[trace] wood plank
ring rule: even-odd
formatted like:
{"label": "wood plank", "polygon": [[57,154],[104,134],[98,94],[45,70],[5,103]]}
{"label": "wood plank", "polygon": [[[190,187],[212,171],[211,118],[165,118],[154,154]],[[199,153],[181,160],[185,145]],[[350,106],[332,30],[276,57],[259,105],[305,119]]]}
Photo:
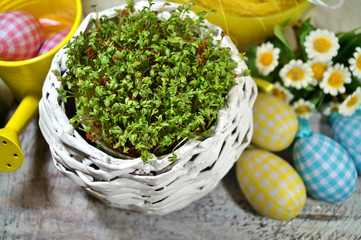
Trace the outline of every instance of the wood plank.
{"label": "wood plank", "polygon": [[[25,157],[24,165],[18,170],[14,172],[0,174],[0,239],[181,239],[337,239],[361,239],[361,184],[359,179],[356,191],[352,197],[342,204],[328,204],[308,198],[302,213],[294,219],[286,222],[271,220],[256,214],[244,198],[237,184],[233,168],[213,192],[183,209],[164,216],[151,216],[119,209],[109,208],[76,185],[57,171],[53,164],[47,144],[42,136],[36,118],[25,130],[20,137]],[[315,24],[335,31],[352,29],[361,23],[361,16],[358,11],[361,7],[361,0],[347,0],[342,8],[337,10],[319,9],[313,13],[313,20]],[[329,127],[324,119],[316,118],[312,118],[312,126],[314,130],[329,134]]]}

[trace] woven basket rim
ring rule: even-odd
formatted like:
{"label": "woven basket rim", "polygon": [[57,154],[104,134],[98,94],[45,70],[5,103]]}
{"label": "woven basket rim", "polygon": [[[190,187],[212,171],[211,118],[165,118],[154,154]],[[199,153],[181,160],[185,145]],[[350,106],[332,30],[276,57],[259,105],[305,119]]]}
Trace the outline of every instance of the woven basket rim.
{"label": "woven basket rim", "polygon": [[[188,139],[185,143],[174,151],[174,154],[178,155],[182,148],[191,147],[201,144],[204,140],[213,138],[214,137],[221,133],[222,127],[224,127],[220,122],[225,118],[228,113],[229,109],[225,106],[220,110],[216,121],[210,130],[211,132],[210,136],[203,138]],[[89,27],[90,20],[105,15],[110,18],[118,16],[118,12],[114,10],[121,10],[125,8],[126,4],[122,4],[102,11],[98,13],[93,12],[88,14],[79,27],[74,36],[78,35]],[[243,73],[241,69],[245,67],[243,60],[238,56],[239,52],[236,47],[228,36],[225,36],[222,42],[221,47],[229,47],[232,53],[230,56],[232,60],[238,63],[236,70],[238,74]],[[107,149],[104,145],[100,144],[104,152],[109,155],[112,160],[111,162],[123,161],[144,161],[139,157],[122,157],[118,156]],[[153,158],[148,160],[148,165],[152,162],[157,162],[162,161],[169,162],[168,158],[172,156],[173,153],[169,153],[161,155],[156,155],[152,153]],[[209,29],[218,33],[217,37],[219,38],[222,31],[222,29],[206,20],[205,19],[205,24]],[[165,6],[164,11],[175,11],[180,4],[170,2]],[[145,6],[149,6],[148,1],[139,1],[134,4],[137,11]],[[165,2],[161,1],[153,0],[155,4],[152,7],[152,9],[159,9],[159,7],[162,7]],[[57,54],[58,57],[61,56],[66,58],[64,46]],[[240,76],[236,78],[237,84],[240,84],[240,79],[245,77]],[[189,14],[192,17],[196,17],[195,13],[191,11]],[[233,103],[228,99],[227,98],[227,106]],[[90,145],[91,148],[95,148],[95,150],[100,150],[95,147]],[[60,83],[58,87],[63,87]],[[77,128],[73,130],[78,132]],[[233,86],[230,92],[235,86]]]}

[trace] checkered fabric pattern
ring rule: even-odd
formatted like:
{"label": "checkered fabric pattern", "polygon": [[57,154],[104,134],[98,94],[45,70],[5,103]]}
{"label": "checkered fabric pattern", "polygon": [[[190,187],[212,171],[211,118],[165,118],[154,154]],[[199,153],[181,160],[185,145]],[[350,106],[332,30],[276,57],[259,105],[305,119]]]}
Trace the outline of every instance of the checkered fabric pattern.
{"label": "checkered fabric pattern", "polygon": [[287,220],[296,216],[305,204],[306,198],[306,191],[305,186],[301,178],[294,168],[289,163],[272,153],[262,149],[253,148],[245,151],[239,159],[236,166],[237,180],[244,194],[251,205],[260,213],[273,219],[283,220]]}
{"label": "checkered fabric pattern", "polygon": [[326,202],[335,203],[344,201],[350,197],[354,191],[357,180],[357,174],[355,166],[351,158],[343,147],[332,139],[324,135],[316,133],[310,134],[310,136],[302,138],[296,140],[293,151],[294,164],[298,172],[304,181],[307,190],[310,195],[315,198]]}
{"label": "checkered fabric pattern", "polygon": [[276,152],[281,151],[290,146],[297,132],[298,124],[297,118],[290,107],[278,98],[272,95],[259,93],[253,108],[254,130],[252,141],[253,144],[259,147],[267,150]]}
{"label": "checkered fabric pattern", "polygon": [[43,39],[43,33],[41,25],[39,21],[35,17],[30,14],[26,12],[20,11],[7,11],[0,14],[0,59],[10,61],[19,60],[23,60],[31,58],[35,56],[39,49],[42,43]]}
{"label": "checkered fabric pattern", "polygon": [[59,32],[58,32],[54,34],[44,41],[44,42],[40,50],[39,51],[38,55],[41,55],[49,51],[55,47],[62,41],[63,41],[69,32],[69,30],[64,30]]}
{"label": "checkered fabric pattern", "polygon": [[333,138],[345,148],[352,158],[356,166],[357,171],[361,176],[361,128],[360,130],[361,122],[361,116],[356,115],[349,117],[338,117],[335,121],[332,126],[332,132]]}

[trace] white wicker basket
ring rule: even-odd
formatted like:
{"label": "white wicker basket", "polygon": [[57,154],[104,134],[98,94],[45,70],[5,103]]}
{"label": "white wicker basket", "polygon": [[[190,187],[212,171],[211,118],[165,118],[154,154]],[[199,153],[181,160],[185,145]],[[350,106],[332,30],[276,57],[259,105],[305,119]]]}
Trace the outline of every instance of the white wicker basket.
{"label": "white wicker basket", "polygon": [[[90,145],[70,123],[65,110],[65,104],[60,100],[56,89],[62,86],[51,71],[55,69],[63,73],[67,70],[65,66],[66,56],[64,49],[61,49],[54,58],[43,87],[43,96],[39,104],[40,117],[39,122],[41,131],[49,145],[55,165],[59,171],[93,195],[108,205],[124,209],[129,209],[151,214],[163,215],[182,208],[212,191],[232,166],[250,142],[253,130],[252,113],[252,108],[257,92],[253,79],[249,77],[237,77],[238,84],[231,89],[228,96],[228,106],[220,111],[216,124],[212,129],[212,136],[203,140],[192,139],[175,151],[178,158],[175,162],[169,162],[168,156],[154,157],[146,166],[140,158],[132,159],[122,159]],[[241,74],[247,67],[238,55],[238,50],[227,36],[223,41],[222,46],[231,48],[232,59],[239,63],[235,73]],[[95,14],[89,14],[83,21],[76,34],[86,29],[90,19],[95,17]],[[104,14],[110,17],[117,15],[112,8],[99,13],[99,17]],[[163,2],[156,2],[153,8],[159,11],[163,8]],[[136,9],[141,8],[149,3],[146,1],[136,2]],[[176,10],[177,4],[172,4],[164,8],[170,12]],[[217,26],[207,23],[210,28],[217,30],[219,38],[222,30]],[[124,9],[124,5],[115,8]]]}

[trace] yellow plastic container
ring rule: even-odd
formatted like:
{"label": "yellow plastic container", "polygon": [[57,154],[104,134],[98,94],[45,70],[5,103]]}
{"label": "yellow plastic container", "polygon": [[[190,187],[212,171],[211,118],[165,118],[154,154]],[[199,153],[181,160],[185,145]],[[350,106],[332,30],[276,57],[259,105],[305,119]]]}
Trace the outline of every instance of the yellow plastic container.
{"label": "yellow plastic container", "polygon": [[[235,45],[240,49],[245,49],[250,45],[254,45],[265,39],[268,36],[272,35],[274,30],[274,26],[278,25],[282,27],[289,26],[294,23],[308,10],[311,5],[311,3],[306,0],[297,6],[277,14],[270,15],[262,17],[244,17],[230,14],[226,12],[224,17],[221,12],[211,13],[207,16],[207,20],[216,25],[220,26],[223,30],[228,31],[227,33],[231,38]],[[192,10],[196,12],[205,11],[211,11],[197,4]],[[170,0],[173,2],[184,4],[188,4],[190,0]],[[212,2],[216,0],[208,0]],[[196,0],[193,2],[197,3]]]}
{"label": "yellow plastic container", "polygon": [[0,171],[5,172],[14,171],[22,165],[23,157],[19,141],[18,136],[38,113],[38,103],[41,97],[41,91],[43,83],[48,72],[53,58],[56,52],[69,41],[77,29],[82,19],[82,9],[81,0],[0,0],[0,13],[9,10],[20,10],[25,11],[37,17],[40,21],[44,21],[50,23],[44,28],[45,36],[49,36],[58,31],[69,28],[70,32],[63,41],[50,51],[42,55],[27,60],[15,61],[0,61],[0,76],[9,87],[13,93],[17,100],[21,101],[14,114],[4,128],[0,130]]}

